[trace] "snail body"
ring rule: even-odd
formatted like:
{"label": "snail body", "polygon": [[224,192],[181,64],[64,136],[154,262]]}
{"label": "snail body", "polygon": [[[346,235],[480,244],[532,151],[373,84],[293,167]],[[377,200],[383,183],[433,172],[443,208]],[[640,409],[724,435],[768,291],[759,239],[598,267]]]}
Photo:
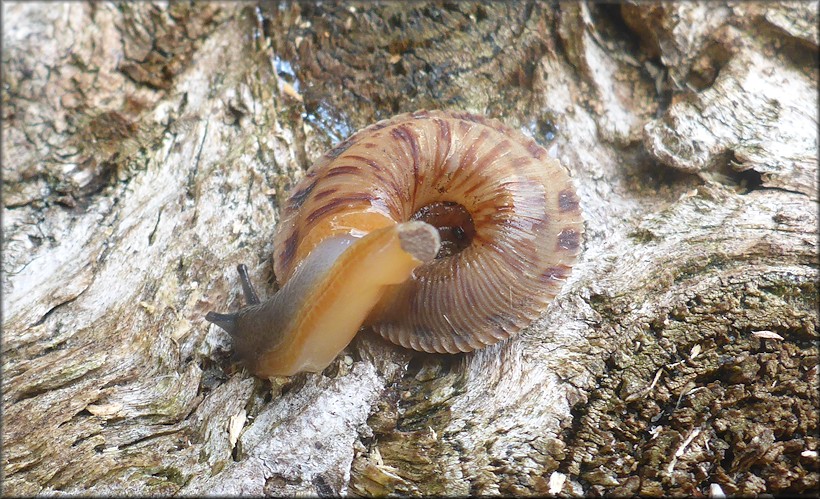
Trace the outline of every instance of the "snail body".
{"label": "snail body", "polygon": [[206,318],[231,333],[238,357],[258,376],[289,375],[301,371],[318,371],[329,365],[364,323],[395,344],[425,352],[451,353],[471,351],[507,338],[533,321],[559,291],[579,253],[583,225],[579,204],[566,170],[533,140],[497,121],[468,113],[445,111],[421,111],[392,117],[361,130],[322,156],[296,185],[281,210],[281,219],[274,241],[274,269],[282,288],[265,303],[257,303],[246,277],[243,282],[250,305],[236,314],[209,314]]}

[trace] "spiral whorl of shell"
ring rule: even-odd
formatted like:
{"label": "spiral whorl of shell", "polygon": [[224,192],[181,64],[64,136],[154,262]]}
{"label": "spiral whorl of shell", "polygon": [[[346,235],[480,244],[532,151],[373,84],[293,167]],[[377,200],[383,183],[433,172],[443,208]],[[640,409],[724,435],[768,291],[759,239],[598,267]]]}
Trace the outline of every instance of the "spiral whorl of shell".
{"label": "spiral whorl of shell", "polygon": [[557,294],[575,262],[582,242],[583,223],[578,199],[565,168],[531,139],[498,121],[463,112],[441,111],[418,111],[379,122],[356,133],[320,158],[293,190],[281,214],[281,220],[275,240],[275,271],[281,283],[288,280],[299,263],[322,239],[339,234],[362,236],[379,227],[419,218],[439,228],[443,242],[450,239],[452,251],[441,251],[436,259],[416,269],[408,281],[390,287],[367,321],[382,336],[405,347],[428,352],[454,352],[474,350],[508,337],[533,321]]}

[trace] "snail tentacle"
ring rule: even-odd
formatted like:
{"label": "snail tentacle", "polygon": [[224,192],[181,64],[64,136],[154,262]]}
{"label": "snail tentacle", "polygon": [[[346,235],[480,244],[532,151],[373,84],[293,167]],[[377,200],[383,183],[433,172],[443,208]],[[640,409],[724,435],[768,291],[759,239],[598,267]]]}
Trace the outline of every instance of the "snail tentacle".
{"label": "snail tentacle", "polygon": [[237,320],[239,316],[239,313],[230,313],[226,314],[211,311],[206,314],[205,319],[210,322],[218,326],[227,332],[232,336],[235,334]]}
{"label": "snail tentacle", "polygon": [[[231,313],[225,314],[211,311],[206,314],[205,319],[210,322],[217,325],[232,336],[236,334],[237,326],[237,321],[241,313]],[[253,285],[249,277],[246,265],[238,264],[237,269],[239,274],[244,296],[248,306],[258,305],[260,301]]]}
{"label": "snail tentacle", "polygon": [[242,264],[238,264],[237,269],[239,274],[244,296],[248,305],[255,305],[260,303],[260,300],[256,291],[249,277],[246,265]]}

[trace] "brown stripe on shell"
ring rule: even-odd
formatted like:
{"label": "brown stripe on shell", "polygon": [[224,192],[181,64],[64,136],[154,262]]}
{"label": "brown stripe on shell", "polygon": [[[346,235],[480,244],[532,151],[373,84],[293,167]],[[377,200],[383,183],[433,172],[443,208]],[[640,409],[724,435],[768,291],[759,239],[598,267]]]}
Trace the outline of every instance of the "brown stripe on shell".
{"label": "brown stripe on shell", "polygon": [[558,265],[560,266],[550,267],[544,270],[539,277],[542,280],[552,283],[552,282],[565,280],[568,276],[571,270],[571,268],[565,265]]}
{"label": "brown stripe on shell", "polygon": [[290,266],[295,256],[299,239],[299,234],[298,230],[293,230],[288,236],[281,245],[277,247],[277,258],[280,262],[281,265],[286,265]]}
{"label": "brown stripe on shell", "polygon": [[320,191],[315,194],[314,199],[316,200],[320,200],[330,196],[337,195],[339,191],[338,190],[337,188],[328,188],[330,189],[325,189]]}
{"label": "brown stripe on shell", "polygon": [[346,155],[346,158],[350,160],[354,160],[363,162],[374,170],[378,171],[382,171],[384,168],[377,162],[372,158],[364,156],[354,155]]}
{"label": "brown stripe on shell", "polygon": [[536,141],[531,141],[527,148],[527,149],[533,157],[539,160],[544,158],[547,154],[546,150],[535,142]]}
{"label": "brown stripe on shell", "polygon": [[370,194],[366,193],[347,193],[326,201],[320,206],[318,206],[304,218],[309,225],[327,214],[339,211],[341,207],[349,206],[359,204],[364,201],[369,201],[374,197]]}
{"label": "brown stripe on shell", "polygon": [[382,165],[376,160],[366,155],[348,154],[344,158],[363,163],[368,166],[370,171],[362,175],[362,179],[369,181],[373,187],[380,188],[382,192],[386,191],[388,198],[392,201],[405,190],[403,183],[397,175],[396,168],[388,168]]}
{"label": "brown stripe on shell", "polygon": [[439,132],[438,136],[441,142],[447,144],[449,150],[449,146],[451,134],[449,121],[444,119],[437,118],[432,121],[437,125]]}
{"label": "brown stripe on shell", "polygon": [[580,234],[576,230],[571,228],[568,228],[561,231],[558,236],[558,250],[577,250],[580,244]]}
{"label": "brown stripe on shell", "polygon": [[[472,164],[467,165],[463,159],[460,164],[462,168],[473,168],[477,172],[482,172],[497,158],[496,149],[503,145],[501,141],[493,145],[493,148],[480,156],[476,156],[476,151],[473,150]],[[483,144],[491,134],[491,130],[484,127],[481,131],[475,142],[477,144]]]}
{"label": "brown stripe on shell", "polygon": [[558,207],[561,212],[566,212],[579,209],[579,201],[575,193],[572,188],[567,188],[559,192],[558,197]]}
{"label": "brown stripe on shell", "polygon": [[343,141],[326,153],[326,156],[330,158],[335,158],[337,157],[346,150],[347,150],[352,143],[353,142],[349,139]]}
{"label": "brown stripe on shell", "polygon": [[437,203],[459,203],[470,213],[476,230],[469,247],[421,266],[407,282],[391,287],[368,319],[374,330],[389,340],[406,347],[429,352],[467,351],[505,339],[533,321],[558,293],[580,249],[583,226],[577,197],[570,185],[567,171],[532,139],[494,119],[463,112],[421,111],[385,119],[350,136],[346,148],[333,158],[335,149],[318,160],[308,173],[331,185],[305,191],[308,181],[303,178],[293,191],[303,196],[298,208],[286,202],[275,240],[275,271],[281,285],[289,278],[297,264],[291,255],[304,253],[300,246],[307,234],[334,233],[330,218],[345,213],[379,214],[398,222],[410,220],[419,208]]}
{"label": "brown stripe on shell", "polygon": [[289,197],[288,201],[289,205],[292,209],[296,210],[300,209],[302,205],[307,198],[316,186],[316,181],[312,181],[305,186],[300,189],[294,191]]}
{"label": "brown stripe on shell", "polygon": [[[436,144],[435,151],[437,154],[433,161],[434,165],[443,165],[450,155],[451,147],[452,147],[450,121],[439,118],[434,118],[433,121],[437,127]],[[431,177],[429,177],[430,186],[435,189],[442,195],[447,189],[442,185],[447,174],[447,168],[435,168]]]}
{"label": "brown stripe on shell", "polygon": [[[414,179],[420,177],[420,168],[419,145],[415,135],[410,130],[408,126],[404,125],[400,125],[391,130],[391,135],[394,139],[402,141],[407,144],[410,152],[413,176]],[[411,188],[414,196],[420,182],[412,182]]]}
{"label": "brown stripe on shell", "polygon": [[451,115],[454,118],[475,123],[478,123],[487,126],[488,119],[484,116],[471,113],[467,112],[452,112]]}
{"label": "brown stripe on shell", "polygon": [[[486,139],[490,130],[484,129],[478,139],[470,142],[461,152],[461,156],[458,163],[459,169],[463,169],[471,167],[476,164],[476,161],[478,150]],[[466,178],[466,175],[461,177]]]}
{"label": "brown stripe on shell", "polygon": [[341,165],[335,167],[324,174],[322,178],[329,178],[334,176],[341,175],[355,174],[359,172],[360,168],[356,166],[350,165]]}

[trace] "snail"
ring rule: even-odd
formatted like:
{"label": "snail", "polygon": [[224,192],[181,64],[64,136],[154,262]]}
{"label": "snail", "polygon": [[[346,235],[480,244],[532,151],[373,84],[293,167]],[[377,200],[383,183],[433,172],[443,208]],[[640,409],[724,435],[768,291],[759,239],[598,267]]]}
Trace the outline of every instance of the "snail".
{"label": "snail", "polygon": [[247,306],[235,314],[208,313],[206,319],[230,333],[237,356],[253,374],[262,377],[322,371],[347,345],[364,324],[391,342],[410,349],[433,353],[470,352],[509,337],[531,323],[558,293],[580,251],[583,223],[578,199],[566,169],[533,140],[494,119],[457,111],[417,111],[380,121],[357,132],[323,155],[294,187],[283,207],[274,241],[274,271],[282,288],[264,303],[259,300],[243,266],[238,267]]}

